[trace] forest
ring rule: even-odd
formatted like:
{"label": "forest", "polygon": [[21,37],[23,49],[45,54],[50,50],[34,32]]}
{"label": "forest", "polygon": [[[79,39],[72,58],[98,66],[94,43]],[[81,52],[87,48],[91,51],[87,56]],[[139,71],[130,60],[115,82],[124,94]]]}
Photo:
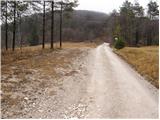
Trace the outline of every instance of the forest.
{"label": "forest", "polygon": [[46,43],[50,43],[52,49],[55,41],[56,42],[60,41],[60,47],[63,41],[67,41],[78,42],[82,41],[86,42],[88,41],[93,42],[99,39],[106,42],[113,44],[116,38],[120,38],[124,40],[127,46],[138,46],[159,45],[159,16],[158,3],[154,1],[150,1],[146,7],[148,9],[144,9],[136,0],[133,4],[127,0],[123,3],[119,9],[107,14],[105,13],[96,12],[83,10],[74,10],[78,5],[78,1],[74,0],[56,1],[25,1],[22,0],[18,1],[1,1],[1,47],[7,49],[11,47],[13,51],[16,47],[31,46],[42,44],[42,48],[44,48]]}

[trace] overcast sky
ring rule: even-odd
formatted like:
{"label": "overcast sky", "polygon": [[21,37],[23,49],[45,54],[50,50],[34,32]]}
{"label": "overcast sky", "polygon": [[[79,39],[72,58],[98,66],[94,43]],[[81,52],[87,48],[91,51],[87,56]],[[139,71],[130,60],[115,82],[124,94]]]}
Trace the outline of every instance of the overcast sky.
{"label": "overcast sky", "polygon": [[[113,9],[119,10],[119,8],[125,0],[78,0],[79,2],[79,6],[75,9],[80,10],[90,10],[97,11],[101,12],[108,13],[112,12]],[[145,8],[147,8],[147,4],[148,4],[150,0],[138,0],[140,4],[141,5]],[[134,3],[135,0],[128,0],[133,3]]]}

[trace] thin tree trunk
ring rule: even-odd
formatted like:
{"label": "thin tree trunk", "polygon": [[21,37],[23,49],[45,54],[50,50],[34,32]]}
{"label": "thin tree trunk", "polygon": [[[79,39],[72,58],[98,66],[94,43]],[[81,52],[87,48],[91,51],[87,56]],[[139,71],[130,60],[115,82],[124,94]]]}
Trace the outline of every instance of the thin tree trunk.
{"label": "thin tree trunk", "polygon": [[61,1],[61,5],[60,16],[60,48],[62,48],[62,3]]}
{"label": "thin tree trunk", "polygon": [[148,24],[147,24],[149,27],[147,31],[147,46],[151,45],[152,33],[151,21],[148,21]]}
{"label": "thin tree trunk", "polygon": [[52,10],[51,23],[51,49],[55,48],[54,47],[53,43],[54,39],[54,1],[52,1]]}
{"label": "thin tree trunk", "polygon": [[45,2],[44,0],[43,11],[43,36],[42,47],[44,50],[45,44]]}
{"label": "thin tree trunk", "polygon": [[14,17],[13,30],[13,37],[12,48],[13,52],[15,48],[15,37],[16,25],[16,2],[14,2]]}
{"label": "thin tree trunk", "polygon": [[135,42],[135,46],[138,46],[139,40],[139,22],[140,21],[136,20],[136,32],[135,36],[136,38]]}
{"label": "thin tree trunk", "polygon": [[21,25],[22,21],[21,20],[21,14],[19,15],[20,19],[20,25],[19,23],[20,29],[20,48],[22,51],[22,32]]}
{"label": "thin tree trunk", "polygon": [[137,29],[136,32],[136,39],[135,46],[137,46],[139,42],[139,33]]}
{"label": "thin tree trunk", "polygon": [[7,15],[8,17],[7,8],[7,0],[6,2],[6,41],[5,39],[6,50],[8,50],[8,25],[7,18],[8,20]]}
{"label": "thin tree trunk", "polygon": [[149,45],[152,45],[153,37],[153,16],[151,14],[150,23],[151,28],[150,31],[150,36]]}

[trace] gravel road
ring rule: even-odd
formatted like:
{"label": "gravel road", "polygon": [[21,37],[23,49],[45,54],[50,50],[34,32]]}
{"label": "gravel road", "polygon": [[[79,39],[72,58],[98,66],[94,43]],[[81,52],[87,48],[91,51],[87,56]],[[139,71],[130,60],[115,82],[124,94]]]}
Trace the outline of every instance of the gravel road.
{"label": "gravel road", "polygon": [[92,96],[94,97],[94,102],[90,105],[89,109],[89,113],[86,117],[93,118],[158,118],[158,90],[146,81],[127,64],[111,51],[113,50],[107,45],[109,44],[105,43],[94,50],[93,54],[92,63],[88,70],[91,72],[91,76],[89,80],[90,82],[88,86],[88,93]]}
{"label": "gravel road", "polygon": [[14,117],[23,118],[158,118],[158,89],[157,89],[149,83],[125,62],[114,53],[107,43],[105,43],[95,48],[83,48],[82,54],[78,56],[74,59],[70,68],[67,74],[63,75],[63,72],[60,68],[59,70],[62,74],[60,86],[54,87],[46,88],[46,89],[38,98],[30,108],[26,108],[25,114]]}

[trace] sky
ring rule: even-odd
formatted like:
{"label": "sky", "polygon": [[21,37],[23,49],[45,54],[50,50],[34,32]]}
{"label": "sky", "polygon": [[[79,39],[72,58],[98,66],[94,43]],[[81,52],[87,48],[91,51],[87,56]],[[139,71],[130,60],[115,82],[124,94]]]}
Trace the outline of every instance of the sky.
{"label": "sky", "polygon": [[[119,10],[119,8],[123,3],[125,0],[78,0],[79,6],[75,9],[80,10],[89,10],[101,12],[108,13],[112,12],[114,9]],[[150,0],[137,0],[140,4],[141,5],[146,9],[147,8],[147,4],[148,4]],[[134,0],[127,0],[133,3],[136,1]]]}

